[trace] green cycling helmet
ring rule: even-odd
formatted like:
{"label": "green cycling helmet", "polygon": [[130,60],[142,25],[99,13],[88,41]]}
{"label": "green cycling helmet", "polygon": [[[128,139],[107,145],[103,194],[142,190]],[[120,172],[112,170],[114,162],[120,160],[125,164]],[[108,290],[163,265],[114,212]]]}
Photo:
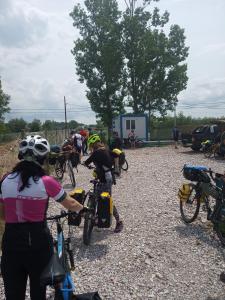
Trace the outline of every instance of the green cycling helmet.
{"label": "green cycling helmet", "polygon": [[94,134],[89,137],[87,142],[88,146],[89,147],[96,142],[101,142],[101,140],[99,136],[100,135]]}

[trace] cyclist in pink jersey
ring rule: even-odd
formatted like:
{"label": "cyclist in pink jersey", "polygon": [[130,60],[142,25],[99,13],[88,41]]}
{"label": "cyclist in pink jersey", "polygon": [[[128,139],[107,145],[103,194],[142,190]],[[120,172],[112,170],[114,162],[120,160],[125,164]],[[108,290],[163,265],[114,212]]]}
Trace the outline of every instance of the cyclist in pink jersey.
{"label": "cyclist in pink jersey", "polygon": [[25,300],[26,287],[28,276],[30,283],[30,299],[35,300],[46,300],[46,288],[40,285],[40,275],[49,261],[53,252],[53,242],[47,225],[46,218],[49,196],[66,208],[72,211],[80,212],[83,208],[81,204],[69,196],[58,182],[52,176],[47,176],[42,166],[50,149],[48,141],[40,136],[36,135],[27,137],[19,144],[19,153],[18,157],[21,161],[14,167],[12,171],[1,180],[0,185],[0,215],[3,215],[5,220],[5,230],[2,241],[2,249],[1,270],[4,284],[6,300]]}

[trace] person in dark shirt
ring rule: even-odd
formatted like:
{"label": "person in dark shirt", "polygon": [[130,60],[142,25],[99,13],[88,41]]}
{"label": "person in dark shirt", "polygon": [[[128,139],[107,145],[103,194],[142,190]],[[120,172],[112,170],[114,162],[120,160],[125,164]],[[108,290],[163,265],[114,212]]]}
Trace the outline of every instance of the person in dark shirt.
{"label": "person in dark shirt", "polygon": [[[97,134],[91,135],[88,140],[88,146],[91,151],[91,155],[89,157],[84,163],[87,166],[93,162],[96,168],[97,178],[98,178],[100,182],[97,187],[97,192],[99,195],[103,192],[108,192],[111,196],[112,194],[112,186],[113,182],[112,171],[113,159],[110,151],[106,149],[104,144],[101,141],[100,137]],[[115,218],[116,222],[116,226],[114,232],[118,233],[119,232],[123,229],[123,223],[120,219],[119,214],[114,204],[113,209],[113,215]]]}
{"label": "person in dark shirt", "polygon": [[119,155],[115,155],[117,154],[113,152],[114,149],[118,149],[122,151],[122,141],[120,137],[118,136],[118,132],[114,131],[113,134],[112,139],[110,143],[109,147],[112,152],[111,153],[114,160],[115,169],[115,173],[118,177],[120,175],[119,162]]}
{"label": "person in dark shirt", "polygon": [[122,141],[120,137],[118,136],[118,132],[114,131],[113,134],[112,139],[110,145],[110,150],[112,150],[116,148],[122,150]]}
{"label": "person in dark shirt", "polygon": [[88,131],[83,128],[79,131],[79,133],[82,137],[82,149],[83,155],[88,155],[87,150],[87,143],[88,135]]}
{"label": "person in dark shirt", "polygon": [[175,125],[172,131],[173,138],[174,142],[175,149],[179,148],[177,147],[180,133],[180,131],[179,130]]}

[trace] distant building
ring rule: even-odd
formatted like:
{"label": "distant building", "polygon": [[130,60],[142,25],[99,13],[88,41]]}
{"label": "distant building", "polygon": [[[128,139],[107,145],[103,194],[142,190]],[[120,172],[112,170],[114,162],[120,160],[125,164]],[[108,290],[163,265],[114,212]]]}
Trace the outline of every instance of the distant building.
{"label": "distant building", "polygon": [[117,131],[120,138],[123,139],[127,139],[128,137],[129,132],[133,129],[135,131],[135,135],[139,138],[144,140],[148,140],[148,118],[147,114],[134,114],[128,113],[130,114],[124,114],[120,115],[113,119],[112,126],[113,131]]}

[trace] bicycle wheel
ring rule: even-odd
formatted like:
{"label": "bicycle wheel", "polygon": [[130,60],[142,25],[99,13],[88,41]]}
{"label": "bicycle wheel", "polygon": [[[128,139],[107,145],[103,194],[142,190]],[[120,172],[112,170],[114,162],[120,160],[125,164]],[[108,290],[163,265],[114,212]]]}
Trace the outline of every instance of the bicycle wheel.
{"label": "bicycle wheel", "polygon": [[218,223],[214,224],[214,230],[215,230],[218,237],[220,241],[222,246],[225,247],[225,222],[223,223]]}
{"label": "bicycle wheel", "polygon": [[[71,291],[63,291],[59,288],[60,289],[56,289],[55,292],[54,300],[65,300],[63,299],[72,300],[73,298],[73,292]],[[63,289],[67,288],[69,289],[72,287],[68,286],[68,287],[66,286],[64,287],[63,288]]]}
{"label": "bicycle wheel", "polygon": [[196,190],[194,186],[189,197],[187,201],[181,201],[180,199],[180,209],[182,220],[186,223],[190,223],[194,221],[197,217],[199,212],[200,206],[200,198],[198,197],[196,197]]}
{"label": "bicycle wheel", "polygon": [[59,288],[55,290],[55,293],[54,300],[64,300],[64,298],[62,292],[60,288]]}
{"label": "bicycle wheel", "polygon": [[222,157],[218,151],[216,151],[215,150],[214,155],[215,160],[219,160],[223,158]]}
{"label": "bicycle wheel", "polygon": [[204,150],[204,155],[206,158],[210,158],[213,154],[213,150],[212,147],[209,147]]}
{"label": "bicycle wheel", "polygon": [[127,171],[129,166],[128,167],[128,163],[126,159],[125,160],[123,164],[122,166],[121,164],[121,169],[125,171]]}
{"label": "bicycle wheel", "polygon": [[54,168],[56,177],[60,180],[62,180],[64,175],[64,166],[62,166],[60,162],[58,161],[60,160],[56,160],[56,162]]}
{"label": "bicycle wheel", "polygon": [[214,212],[213,211],[214,216],[214,220],[212,220],[214,225],[214,230],[215,230],[218,237],[223,247],[225,247],[225,228],[224,211],[224,204],[220,201],[222,200],[217,200],[216,206]]}
{"label": "bicycle wheel", "polygon": [[83,243],[86,245],[90,245],[92,232],[94,225],[94,213],[89,212],[85,214],[84,220],[83,237]]}
{"label": "bicycle wheel", "polygon": [[75,187],[76,185],[75,176],[73,170],[72,164],[70,160],[69,160],[67,164],[68,164],[68,171],[72,186]]}

